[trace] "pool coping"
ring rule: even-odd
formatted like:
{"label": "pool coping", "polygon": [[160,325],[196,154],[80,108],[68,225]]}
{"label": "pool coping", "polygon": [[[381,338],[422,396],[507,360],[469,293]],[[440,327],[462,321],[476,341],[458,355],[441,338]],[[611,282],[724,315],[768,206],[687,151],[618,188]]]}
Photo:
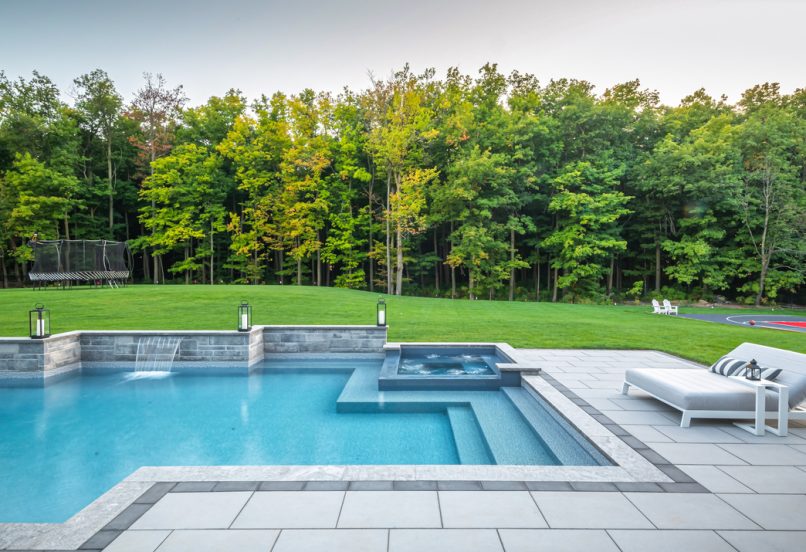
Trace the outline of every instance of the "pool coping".
{"label": "pool coping", "polygon": [[[626,462],[627,466],[528,466],[436,465],[280,466],[190,466],[140,467],[64,523],[0,523],[0,549],[93,550],[105,547],[168,492],[255,490],[377,490],[437,490],[512,490],[553,491],[615,491],[689,493],[709,493],[707,489],[603,414],[550,375],[542,373],[524,377],[524,383],[546,400],[587,438],[614,461]],[[508,355],[518,361],[517,349],[507,346],[516,356]]]}

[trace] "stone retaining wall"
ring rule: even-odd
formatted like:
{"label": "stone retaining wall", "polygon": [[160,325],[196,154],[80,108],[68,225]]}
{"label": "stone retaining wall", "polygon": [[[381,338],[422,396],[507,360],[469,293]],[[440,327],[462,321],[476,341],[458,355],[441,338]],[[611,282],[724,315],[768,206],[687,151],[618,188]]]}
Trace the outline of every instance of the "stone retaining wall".
{"label": "stone retaining wall", "polygon": [[263,350],[266,355],[297,353],[382,353],[386,340],[387,332],[385,327],[369,326],[266,326],[263,336],[264,345]]}
{"label": "stone retaining wall", "polygon": [[71,332],[40,340],[13,338],[0,338],[0,382],[4,379],[12,379],[16,382],[34,381],[47,376],[54,376],[74,371],[80,368],[81,354],[78,332]]}
{"label": "stone retaining wall", "polygon": [[178,370],[184,367],[203,368],[223,367],[227,370],[248,370],[269,355],[296,353],[308,354],[381,353],[386,340],[386,329],[373,326],[256,326],[249,332],[221,331],[79,331],[60,334],[41,340],[22,338],[0,338],[0,384],[25,382],[42,384],[54,377],[76,371],[82,368],[115,368],[132,369],[135,363],[139,338],[152,336],[177,336],[182,338],[174,363]]}
{"label": "stone retaining wall", "polygon": [[[106,363],[123,363],[136,361],[139,338],[161,336],[180,337],[181,341],[174,362],[220,361],[225,362],[249,362],[249,339],[251,333],[229,332],[172,332],[111,332],[107,333],[95,332],[86,332],[81,334],[81,360],[85,362]],[[259,333],[259,329],[252,332]]]}

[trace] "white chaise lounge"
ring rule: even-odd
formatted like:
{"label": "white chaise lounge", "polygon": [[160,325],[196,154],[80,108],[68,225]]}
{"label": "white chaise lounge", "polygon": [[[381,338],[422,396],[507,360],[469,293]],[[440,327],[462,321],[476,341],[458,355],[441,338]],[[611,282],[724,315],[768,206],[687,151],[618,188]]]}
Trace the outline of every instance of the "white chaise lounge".
{"label": "white chaise lounge", "polygon": [[[683,369],[648,368],[626,370],[622,393],[627,394],[630,387],[634,387],[683,412],[680,427],[689,427],[692,418],[712,418],[742,420],[756,418],[755,404],[756,392],[753,388],[731,378],[711,372],[707,369]],[[748,361],[755,359],[762,368],[780,368],[782,371],[775,381],[788,389],[788,405],[782,405],[783,423],[788,419],[806,419],[806,409],[802,405],[806,396],[806,355],[785,350],[748,343],[744,343],[725,356]],[[778,390],[766,389],[765,419],[779,417]]]}

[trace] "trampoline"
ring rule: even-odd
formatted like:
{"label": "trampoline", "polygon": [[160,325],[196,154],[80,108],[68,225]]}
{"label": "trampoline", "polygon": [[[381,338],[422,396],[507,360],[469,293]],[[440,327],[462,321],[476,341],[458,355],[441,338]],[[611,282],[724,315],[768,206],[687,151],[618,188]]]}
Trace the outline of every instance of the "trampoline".
{"label": "trampoline", "polygon": [[753,314],[741,315],[719,314],[681,314],[680,317],[738,326],[760,328],[766,328],[799,332],[806,333],[806,317],[800,316],[781,314]]}
{"label": "trampoline", "polygon": [[70,285],[74,282],[116,287],[126,283],[130,276],[129,260],[130,252],[126,243],[106,240],[37,240],[29,243],[34,252],[34,265],[27,275],[36,288],[51,283]]}

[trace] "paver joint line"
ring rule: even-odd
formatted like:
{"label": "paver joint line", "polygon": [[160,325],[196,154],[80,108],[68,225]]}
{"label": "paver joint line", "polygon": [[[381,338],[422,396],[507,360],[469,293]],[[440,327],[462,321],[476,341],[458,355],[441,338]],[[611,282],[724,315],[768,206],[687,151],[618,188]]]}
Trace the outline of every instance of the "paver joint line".
{"label": "paver joint line", "polygon": [[238,518],[255,495],[255,492],[253,491],[244,503],[230,523],[228,527],[228,528],[232,528],[232,526]]}

